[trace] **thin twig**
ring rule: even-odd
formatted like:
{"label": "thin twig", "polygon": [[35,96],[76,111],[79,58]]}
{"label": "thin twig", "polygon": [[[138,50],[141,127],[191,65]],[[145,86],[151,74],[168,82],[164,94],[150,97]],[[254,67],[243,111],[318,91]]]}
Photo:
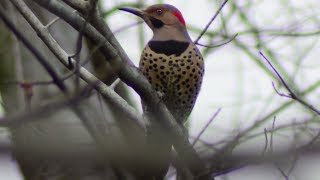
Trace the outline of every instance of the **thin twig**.
{"label": "thin twig", "polygon": [[236,34],[231,38],[228,40],[224,42],[220,42],[214,45],[204,45],[197,42],[196,44],[200,46],[206,47],[209,48],[214,48],[222,46],[227,44],[234,40],[238,35],[238,33]]}
{"label": "thin twig", "polygon": [[115,87],[122,81],[118,78],[109,86],[111,89],[115,89]]}
{"label": "thin twig", "polygon": [[[262,134],[263,133],[257,133],[249,135],[248,134],[252,132],[255,129],[262,126],[264,124],[271,118],[273,117],[282,110],[292,105],[294,101],[292,101],[284,103],[271,112],[267,114],[263,117],[258,120],[251,126],[250,127],[243,130],[235,137],[234,136],[235,141],[230,141],[222,140],[213,144],[210,145],[212,146],[217,146],[223,144],[225,144],[223,148],[220,149],[225,149],[232,145],[237,139],[238,139],[240,143],[243,143],[258,136]],[[301,93],[301,95],[305,95],[315,91],[319,87],[320,83],[320,79],[312,85]],[[289,125],[283,125],[278,127],[274,130],[286,129],[284,128],[289,127]],[[299,123],[299,125],[306,124],[309,122],[314,123],[318,123],[318,121],[306,121]],[[318,135],[315,139],[319,137],[320,137],[320,131]]]}
{"label": "thin twig", "polygon": [[262,56],[267,62],[276,74],[282,83],[289,92],[289,97],[290,95],[293,99],[294,98],[294,94],[287,84],[279,73],[272,64],[260,50],[260,55],[262,55]]}
{"label": "thin twig", "polygon": [[284,93],[281,93],[276,89],[275,84],[272,80],[272,85],[276,93],[280,96],[288,98],[293,98],[291,96]]}
{"label": "thin twig", "polygon": [[275,115],[274,117],[272,125],[272,128],[270,138],[270,150],[272,154],[273,152],[273,135],[275,131],[275,127],[276,117]]}
{"label": "thin twig", "polygon": [[285,179],[285,180],[289,180],[289,176],[284,172],[284,169],[283,171],[279,164],[275,164],[278,170]]}
{"label": "thin twig", "polygon": [[80,88],[80,74],[79,70],[81,65],[80,62],[80,55],[82,48],[82,41],[84,32],[83,32],[86,27],[91,14],[92,14],[94,9],[95,9],[96,1],[94,1],[92,6],[87,15],[85,16],[84,21],[80,30],[79,31],[76,42],[76,50],[74,54],[69,57],[69,59],[72,58],[74,58],[76,63],[75,66],[75,75],[76,73],[75,82],[75,89],[77,92]]}
{"label": "thin twig", "polygon": [[105,41],[103,41],[94,47],[90,52],[87,57],[81,64],[81,66],[83,66],[90,62],[90,59],[93,55],[95,53],[107,42],[106,38]]}
{"label": "thin twig", "polygon": [[288,175],[290,175],[293,171],[296,166],[297,163],[299,159],[299,156],[297,155],[293,157],[295,158],[294,159],[291,166],[288,171]]}
{"label": "thin twig", "polygon": [[[273,137],[275,126],[276,117],[275,115],[273,121],[272,126],[270,138],[270,154],[272,155],[274,153],[273,142]],[[281,173],[283,177],[285,177],[286,180],[288,180],[288,176],[286,174],[282,169],[279,164],[275,162],[274,164],[277,168],[280,173]]]}
{"label": "thin twig", "polygon": [[198,140],[199,140],[201,136],[205,131],[211,123],[217,116],[220,112],[221,110],[221,108],[219,108],[213,115],[206,124],[195,139],[193,143],[192,142],[192,146],[194,146]]}
{"label": "thin twig", "polygon": [[50,103],[43,105],[38,106],[40,107],[35,108],[31,111],[26,111],[21,113],[17,113],[11,116],[0,118],[0,127],[5,127],[10,128],[22,126],[26,124],[27,123],[41,120],[41,119],[45,120],[47,118],[42,118],[40,117],[46,116],[46,117],[53,113],[57,112],[57,111],[77,104],[84,100],[88,95],[89,92],[91,92],[95,85],[90,86],[89,84],[88,86],[84,87],[79,93],[75,95],[70,98],[65,99],[54,102],[50,102]]}
{"label": "thin twig", "polygon": [[51,26],[57,22],[59,22],[57,21],[61,19],[58,17],[55,18],[46,25],[45,24],[45,28],[49,29],[50,27]]}
{"label": "thin twig", "polygon": [[318,139],[319,141],[320,135],[320,131],[319,131],[316,136],[313,137],[309,142],[302,146],[305,148],[311,147]]}
{"label": "thin twig", "polygon": [[267,152],[268,144],[268,137],[267,132],[268,132],[266,128],[264,128],[265,144],[264,148],[262,154],[263,155],[265,155],[266,150]]}
{"label": "thin twig", "polygon": [[313,111],[317,114],[320,115],[320,111],[311,105],[307,102],[298,97],[291,89],[279,73],[276,69],[272,64],[260,50],[260,54],[267,62],[276,74],[282,83],[288,91],[290,93],[287,95],[285,95],[276,91],[279,95],[290,98],[297,101],[308,108]]}
{"label": "thin twig", "polygon": [[229,0],[225,0],[217,11],[209,22],[200,34],[198,38],[194,41],[195,44],[199,43],[198,42],[208,29],[212,23],[216,18],[217,16],[223,8],[228,1]]}
{"label": "thin twig", "polygon": [[138,25],[143,23],[145,21],[141,20],[137,21],[139,22],[135,22],[124,26],[114,31],[113,30],[113,34],[117,34],[132,27],[134,27]]}
{"label": "thin twig", "polygon": [[82,41],[84,34],[84,30],[86,27],[88,23],[88,22],[95,12],[94,11],[96,10],[97,0],[95,0],[91,2],[91,7],[86,15],[84,19],[83,25],[80,30],[78,34],[76,45],[76,51],[75,55],[76,65],[75,69],[76,67],[75,75],[76,73],[75,85],[76,91],[78,91],[80,87],[80,66],[81,68],[80,59],[80,53],[82,49]]}
{"label": "thin twig", "polygon": [[[25,81],[8,81],[0,82],[0,85],[19,85],[28,83],[29,84],[33,86],[50,85],[54,83],[54,81],[52,80],[48,81],[31,81],[33,82]],[[61,78],[59,79],[62,81],[64,81],[72,77],[75,73],[75,71],[70,71],[72,72],[66,73],[68,74]]]}

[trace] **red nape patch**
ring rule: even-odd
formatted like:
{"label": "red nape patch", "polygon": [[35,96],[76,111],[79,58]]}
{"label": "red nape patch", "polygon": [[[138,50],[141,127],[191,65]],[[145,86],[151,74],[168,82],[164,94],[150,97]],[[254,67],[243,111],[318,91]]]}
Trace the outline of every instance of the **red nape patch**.
{"label": "red nape patch", "polygon": [[181,23],[181,24],[185,26],[183,27],[186,27],[186,24],[184,19],[180,11],[176,10],[177,11],[173,11],[173,15],[175,15]]}

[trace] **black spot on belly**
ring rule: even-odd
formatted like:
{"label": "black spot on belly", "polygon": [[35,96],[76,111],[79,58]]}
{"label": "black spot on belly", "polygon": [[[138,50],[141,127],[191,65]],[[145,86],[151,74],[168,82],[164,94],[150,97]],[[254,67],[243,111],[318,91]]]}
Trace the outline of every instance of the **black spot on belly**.
{"label": "black spot on belly", "polygon": [[148,44],[151,50],[159,54],[164,54],[168,56],[173,55],[179,56],[188,48],[189,44],[189,42],[184,42],[178,41],[171,40],[167,41],[150,41]]}

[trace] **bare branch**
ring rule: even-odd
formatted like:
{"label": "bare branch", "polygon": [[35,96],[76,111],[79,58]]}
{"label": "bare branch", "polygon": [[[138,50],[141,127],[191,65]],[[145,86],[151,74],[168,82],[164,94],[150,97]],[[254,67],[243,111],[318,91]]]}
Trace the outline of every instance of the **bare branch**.
{"label": "bare branch", "polygon": [[[298,155],[316,154],[320,152],[320,147],[318,143],[317,145],[316,145],[312,147],[308,147],[302,146],[287,150],[287,151],[283,152],[279,152],[263,156],[259,155],[260,154],[245,153],[235,154],[227,156],[221,157],[220,161],[215,160],[217,159],[212,158],[212,154],[208,154],[203,157],[203,159],[207,159],[207,161],[213,169],[211,172],[214,172],[214,176],[220,175],[243,167],[247,165],[253,164],[270,163],[279,163],[288,161],[288,159],[293,158],[294,158]],[[216,166],[217,167],[216,163],[223,163],[223,166],[217,171],[215,171]],[[293,162],[295,163],[295,159]]]}
{"label": "bare branch", "polygon": [[265,143],[264,149],[263,150],[262,155],[265,155],[266,150],[267,152],[268,144],[268,139],[267,130],[265,127],[264,129]]}
{"label": "bare branch", "polygon": [[[31,86],[35,86],[50,85],[54,83],[54,81],[52,80],[50,81],[31,81],[33,82],[27,81],[8,81],[0,82],[0,85],[20,85],[20,86],[27,83],[28,84],[33,85]],[[72,72],[67,73],[65,76],[60,78],[61,81],[64,81],[72,77],[75,73],[75,71],[70,71]]]}
{"label": "bare branch", "polygon": [[12,23],[10,19],[6,13],[2,6],[0,6],[0,16],[1,18],[12,32],[16,35],[17,38],[21,40],[26,47],[33,53],[39,62],[45,69],[51,77],[52,77],[53,81],[61,91],[66,92],[67,90],[67,88],[64,83],[63,83],[54,69],[46,60],[44,56],[40,53],[38,49],[36,49],[33,45],[28,39],[24,37],[20,30]]}
{"label": "bare branch", "polygon": [[280,96],[288,98],[293,98],[291,96],[283,93],[281,93],[277,90],[273,81],[272,80],[272,85],[276,93]]}
{"label": "bare branch", "polygon": [[196,138],[195,137],[193,144],[192,142],[192,146],[194,146],[200,138],[201,136],[213,121],[217,116],[220,112],[221,110],[221,108],[219,108],[213,115],[202,129]]}
{"label": "bare branch", "polygon": [[[80,62],[80,53],[82,49],[82,40],[84,33],[83,31],[84,29],[87,25],[88,21],[93,15],[96,7],[97,1],[98,0],[92,0],[89,8],[88,11],[85,16],[85,20],[83,23],[83,25],[80,30],[77,38],[76,47],[76,51],[72,58],[74,57],[76,62],[75,72],[76,76],[75,84],[76,90],[76,91],[79,90],[80,86],[80,74],[79,70],[81,65]],[[67,0],[70,2],[73,2],[69,0]]]}
{"label": "bare branch", "polygon": [[198,43],[196,43],[197,45],[209,48],[214,48],[222,46],[227,44],[233,41],[238,35],[238,33],[236,34],[231,38],[228,40],[224,42],[220,42],[214,45],[205,45]]}
{"label": "bare branch", "polygon": [[292,164],[288,171],[288,175],[290,175],[293,171],[296,166],[297,161],[298,163],[299,156],[295,156]]}
{"label": "bare branch", "polygon": [[117,34],[132,27],[136,26],[143,23],[145,21],[142,20],[137,21],[139,22],[135,22],[128,25],[126,25],[114,31],[113,34]]}
{"label": "bare branch", "polygon": [[75,9],[83,14],[87,14],[93,7],[92,6],[96,7],[95,6],[95,1],[98,1],[96,0],[62,0],[71,7]]}
{"label": "bare branch", "polygon": [[282,170],[282,169],[277,163],[276,166],[278,170],[284,178],[285,180],[289,180],[289,176],[283,171],[285,170]]}
{"label": "bare branch", "polygon": [[270,138],[270,150],[272,154],[274,152],[273,143],[273,136],[275,131],[275,127],[276,117],[275,115],[274,117],[272,125],[272,128]]}
{"label": "bare branch", "polygon": [[195,41],[194,42],[196,45],[198,42],[208,29],[212,23],[216,18],[217,16],[223,8],[228,1],[229,0],[225,0],[217,11],[206,26]]}
{"label": "bare branch", "polygon": [[[79,71],[80,73],[80,77],[89,84],[95,84],[94,88],[100,93],[101,93],[103,97],[109,100],[112,104],[121,109],[123,113],[127,115],[130,119],[134,120],[135,124],[140,128],[144,130],[145,126],[144,118],[132,107],[122,98],[109,87],[102,82],[84,68],[80,67]],[[68,68],[70,68],[69,63],[70,61],[75,66],[75,61],[69,57],[67,53],[61,48],[52,36],[51,36],[46,28],[24,3],[20,1],[14,0],[15,5],[37,33],[38,35],[58,59],[64,65]],[[83,20],[79,25],[79,29],[83,26]],[[105,40],[101,41],[105,43]]]}
{"label": "bare branch", "polygon": [[111,89],[114,89],[121,81],[118,77],[110,86]]}
{"label": "bare branch", "polygon": [[60,20],[62,18],[57,17],[55,18],[46,25],[45,28],[49,28],[54,24]]}
{"label": "bare branch", "polygon": [[89,87],[84,88],[80,93],[70,98],[62,100],[62,101],[51,102],[48,104],[42,105],[37,108],[36,108],[31,111],[24,112],[20,113],[17,113],[12,116],[7,117],[3,118],[0,118],[0,127],[12,128],[24,125],[29,122],[35,121],[38,120],[43,119],[42,116],[47,116],[58,111],[59,110],[72,106],[76,105],[87,97],[88,93],[92,90],[93,87]]}
{"label": "bare branch", "polygon": [[317,114],[320,115],[320,111],[311,105],[307,102],[303,100],[294,93],[282,77],[276,69],[272,64],[266,57],[262,52],[259,52],[260,54],[267,62],[276,74],[280,80],[281,82],[285,87],[288,90],[289,94],[287,95],[282,94],[277,91],[276,91],[280,96],[284,96],[292,99],[297,101],[308,108],[309,109],[313,111]]}

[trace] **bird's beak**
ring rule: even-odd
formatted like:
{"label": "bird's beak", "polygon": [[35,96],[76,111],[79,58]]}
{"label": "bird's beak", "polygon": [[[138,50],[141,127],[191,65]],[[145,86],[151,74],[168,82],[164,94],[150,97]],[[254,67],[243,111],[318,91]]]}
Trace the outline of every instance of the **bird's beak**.
{"label": "bird's beak", "polygon": [[147,14],[145,12],[139,9],[131,8],[119,8],[119,10],[125,11],[131,13],[144,19],[144,16]]}

